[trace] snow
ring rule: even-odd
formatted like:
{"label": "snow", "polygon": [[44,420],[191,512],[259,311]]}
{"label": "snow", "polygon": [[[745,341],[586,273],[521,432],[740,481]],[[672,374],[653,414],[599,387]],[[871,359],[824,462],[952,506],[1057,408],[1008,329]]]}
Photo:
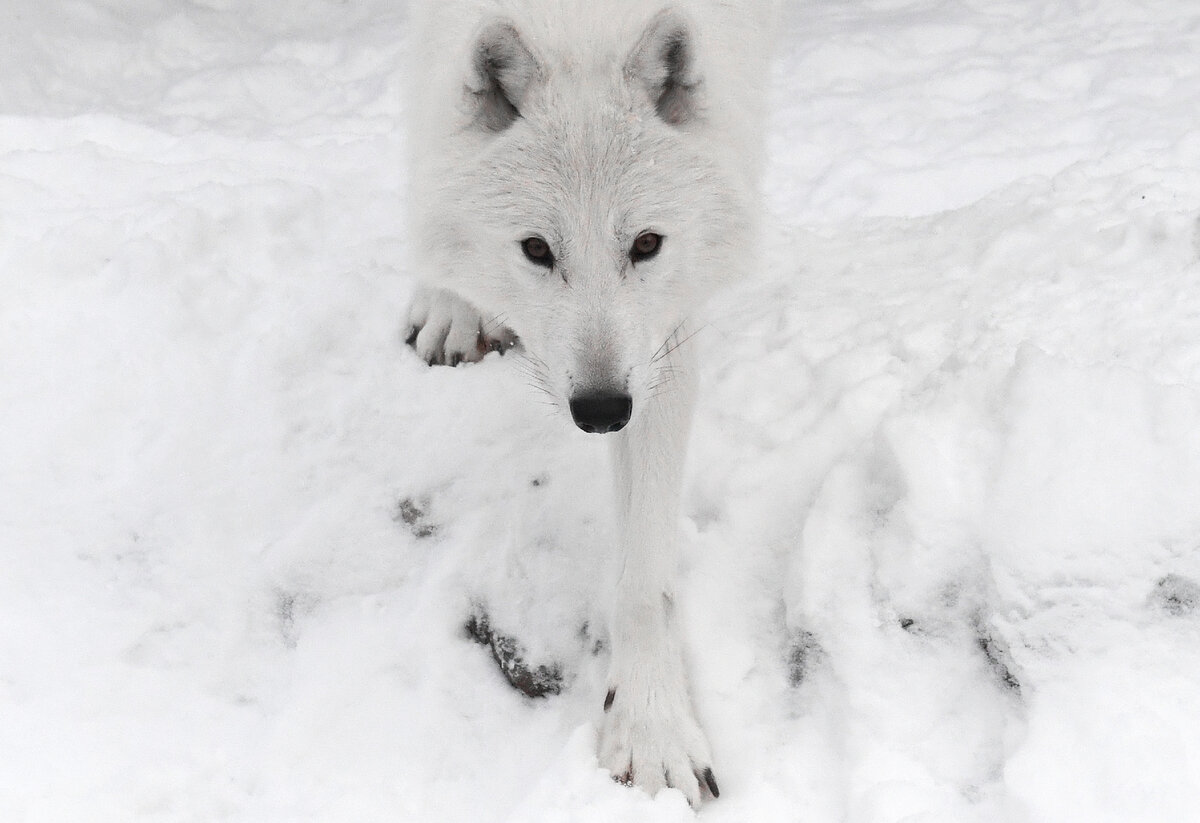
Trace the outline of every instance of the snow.
{"label": "snow", "polygon": [[[17,0],[0,11],[0,721],[0,819],[7,821],[539,821],[688,821],[695,815],[673,789],[653,798],[614,784],[595,762],[610,524],[604,446],[548,412],[509,356],[462,369],[426,369],[403,345],[400,322],[413,282],[404,254],[401,41],[405,10],[383,0],[274,4]],[[768,186],[773,221],[762,275],[718,300],[720,319],[698,339],[706,366],[686,489],[684,611],[696,703],[712,744],[722,795],[697,815],[711,821],[1188,821],[1200,806],[1200,81],[1200,9],[1172,0],[1082,0],[1073,3],[808,0],[791,7],[779,67]],[[461,626],[480,604],[532,662],[562,665],[564,693],[535,701],[516,694]]]}

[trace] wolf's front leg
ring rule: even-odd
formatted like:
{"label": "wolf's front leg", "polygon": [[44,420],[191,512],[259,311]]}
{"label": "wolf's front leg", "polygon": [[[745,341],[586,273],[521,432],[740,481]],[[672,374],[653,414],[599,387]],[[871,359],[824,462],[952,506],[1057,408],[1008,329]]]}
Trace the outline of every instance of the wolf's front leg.
{"label": "wolf's front leg", "polygon": [[680,789],[694,807],[700,803],[702,785],[715,797],[718,793],[706,737],[697,722],[692,704],[674,600],[678,561],[678,517],[683,466],[694,396],[694,384],[686,363],[674,363],[672,379],[623,430],[612,436],[623,554],[610,626],[612,651],[600,744],[600,762],[619,780],[632,781],[652,794],[665,785]]}
{"label": "wolf's front leg", "polygon": [[477,362],[489,351],[506,351],[516,343],[516,335],[496,320],[486,321],[471,303],[451,291],[420,285],[415,292],[408,313],[406,342],[430,365],[446,365],[455,366],[462,362]]}

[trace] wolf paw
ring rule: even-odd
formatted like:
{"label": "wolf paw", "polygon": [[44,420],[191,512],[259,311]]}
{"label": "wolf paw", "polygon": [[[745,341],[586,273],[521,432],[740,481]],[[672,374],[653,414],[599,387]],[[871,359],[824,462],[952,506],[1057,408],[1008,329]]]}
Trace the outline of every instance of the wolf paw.
{"label": "wolf paw", "polygon": [[600,763],[612,773],[614,780],[627,785],[637,785],[652,796],[665,786],[681,790],[693,808],[698,808],[704,794],[717,798],[719,790],[712,768],[707,741],[694,716],[685,690],[677,695],[664,694],[661,690],[618,686],[610,689],[605,698],[605,716],[600,735]]}
{"label": "wolf paw", "polygon": [[516,344],[517,338],[513,332],[498,322],[485,320],[472,305],[450,291],[422,286],[418,288],[409,309],[406,341],[429,365],[446,365],[455,366],[463,362],[478,362],[489,351],[505,352]]}

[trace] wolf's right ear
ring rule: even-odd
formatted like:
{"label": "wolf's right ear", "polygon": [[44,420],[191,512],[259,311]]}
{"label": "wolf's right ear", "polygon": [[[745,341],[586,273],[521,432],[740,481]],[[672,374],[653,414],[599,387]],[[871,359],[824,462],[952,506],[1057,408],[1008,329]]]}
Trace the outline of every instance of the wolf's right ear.
{"label": "wolf's right ear", "polygon": [[542,78],[542,67],[524,43],[515,26],[509,20],[497,19],[488,24],[480,31],[472,51],[472,69],[468,90],[475,113],[474,124],[481,129],[494,133],[506,130],[521,116],[521,108],[531,87]]}
{"label": "wolf's right ear", "polygon": [[668,6],[658,13],[650,22],[626,61],[625,68],[626,77],[644,88],[659,117],[671,126],[681,126],[693,120],[698,113],[701,82],[696,69],[694,35],[686,17],[676,9]]}

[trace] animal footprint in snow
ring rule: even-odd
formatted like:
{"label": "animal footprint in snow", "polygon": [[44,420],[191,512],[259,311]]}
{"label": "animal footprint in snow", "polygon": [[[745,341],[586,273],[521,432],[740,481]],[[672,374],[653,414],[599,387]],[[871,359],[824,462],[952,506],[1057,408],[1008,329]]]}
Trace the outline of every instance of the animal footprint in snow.
{"label": "animal footprint in snow", "polygon": [[1181,616],[1192,613],[1200,601],[1200,585],[1195,581],[1177,574],[1169,574],[1158,581],[1150,597],[1151,602],[1172,616]]}
{"label": "animal footprint in snow", "polygon": [[517,640],[494,629],[486,612],[479,608],[467,621],[464,627],[469,637],[480,644],[489,647],[493,657],[501,672],[513,688],[532,698],[546,697],[559,694],[563,686],[563,674],[559,663],[531,667],[524,658],[524,648]]}
{"label": "animal footprint in snow", "polygon": [[406,526],[417,539],[424,539],[435,535],[440,526],[430,520],[429,512],[430,500],[417,501],[410,497],[405,497],[398,502],[393,519],[396,523]]}

